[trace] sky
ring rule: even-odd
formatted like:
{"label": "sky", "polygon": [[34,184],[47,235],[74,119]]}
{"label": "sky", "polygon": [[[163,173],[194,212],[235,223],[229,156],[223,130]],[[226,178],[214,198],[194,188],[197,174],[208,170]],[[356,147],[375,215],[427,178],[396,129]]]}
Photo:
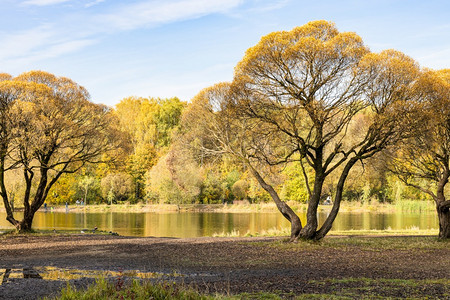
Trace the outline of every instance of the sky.
{"label": "sky", "polygon": [[169,98],[176,97],[187,102],[202,89],[219,82],[232,80],[234,68],[243,57],[247,49],[255,45],[262,36],[275,31],[288,30],[314,20],[326,20],[334,22],[339,30],[356,32],[374,53],[386,49],[395,49],[403,52],[418,61],[422,67],[437,69],[450,68],[450,1],[444,0],[308,0],[122,0],[0,0],[0,73],[8,73],[14,76],[30,70],[41,70],[69,78],[88,89],[93,102],[113,106],[128,96]]}

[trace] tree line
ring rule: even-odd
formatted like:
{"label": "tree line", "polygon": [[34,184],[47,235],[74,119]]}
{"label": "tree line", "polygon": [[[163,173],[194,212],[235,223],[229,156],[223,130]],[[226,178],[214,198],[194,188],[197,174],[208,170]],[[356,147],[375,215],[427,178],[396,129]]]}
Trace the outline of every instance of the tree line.
{"label": "tree line", "polygon": [[[291,239],[322,239],[331,228],[343,200],[367,201],[371,199],[388,202],[400,197],[434,200],[439,218],[440,237],[450,237],[450,203],[446,198],[445,188],[449,178],[450,114],[450,70],[433,70],[422,68],[413,59],[398,51],[390,50],[374,53],[367,48],[359,36],[351,32],[339,32],[334,24],[326,21],[315,21],[288,31],[274,32],[263,37],[258,44],[248,50],[236,67],[233,82],[218,83],[201,91],[188,103],[175,98],[162,99],[130,97],[122,100],[113,108],[92,104],[86,90],[69,79],[38,71],[27,72],[14,78],[6,73],[0,75],[0,188],[9,221],[21,230],[30,229],[33,215],[44,202],[59,203],[80,201],[91,203],[143,202],[149,203],[230,203],[235,200],[247,200],[251,202],[273,201],[291,225]],[[317,208],[326,197],[332,197],[331,211],[323,225],[318,227]],[[286,200],[308,203],[306,225],[302,222]],[[24,207],[25,216],[23,221],[15,220],[13,207],[15,202]]]}

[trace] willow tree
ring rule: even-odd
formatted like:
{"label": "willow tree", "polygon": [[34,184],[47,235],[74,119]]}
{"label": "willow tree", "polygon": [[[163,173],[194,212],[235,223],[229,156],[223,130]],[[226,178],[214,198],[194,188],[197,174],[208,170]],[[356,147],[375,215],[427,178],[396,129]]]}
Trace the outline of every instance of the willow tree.
{"label": "willow tree", "polygon": [[[42,206],[52,187],[64,173],[74,173],[87,163],[100,162],[100,155],[113,147],[113,132],[111,125],[114,124],[108,109],[104,106],[91,103],[86,90],[68,78],[60,77],[41,71],[31,71],[14,78],[2,77],[6,79],[0,82],[0,191],[7,214],[7,220],[20,231],[27,231],[31,230],[33,218],[37,210]],[[8,187],[5,183],[5,177],[10,171],[19,169],[23,175],[24,192],[23,201],[24,210],[22,220],[17,219],[9,204],[8,197]]]}
{"label": "willow tree", "polygon": [[[370,53],[358,35],[349,32],[339,33],[334,24],[324,21],[315,21],[289,31],[275,32],[263,37],[257,45],[247,50],[244,58],[236,67],[232,85],[218,85],[203,91],[192,101],[204,110],[203,116],[213,115],[211,122],[204,123],[211,133],[209,141],[204,147],[232,154],[245,162],[261,186],[269,193],[280,211],[291,223],[291,239],[321,239],[328,233],[339,211],[345,182],[352,167],[409,135],[413,121],[407,117],[415,107],[411,87],[420,71],[417,64],[402,53],[391,50],[378,54]],[[282,165],[298,160],[309,194],[306,226],[280,197],[262,167]],[[318,226],[317,211],[325,179],[336,172],[339,179],[334,191],[334,201],[329,215],[322,226]],[[313,177],[308,176],[307,168],[312,169]]]}
{"label": "willow tree", "polygon": [[445,190],[450,177],[450,69],[436,71],[426,71],[415,86],[421,101],[421,117],[424,121],[424,126],[416,129],[416,134],[399,145],[396,156],[391,165],[391,169],[396,173],[403,182],[431,196],[435,203],[439,222],[439,238],[450,239],[450,200],[446,199]]}

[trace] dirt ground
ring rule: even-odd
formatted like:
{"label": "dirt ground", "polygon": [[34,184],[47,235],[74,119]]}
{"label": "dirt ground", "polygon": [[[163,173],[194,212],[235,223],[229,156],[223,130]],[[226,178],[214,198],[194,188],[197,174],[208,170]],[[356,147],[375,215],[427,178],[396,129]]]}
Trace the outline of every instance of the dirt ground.
{"label": "dirt ground", "polygon": [[[58,291],[69,282],[77,287],[83,287],[94,281],[93,276],[73,275],[69,281],[57,276],[49,280],[38,274],[44,270],[81,270],[86,274],[102,271],[118,272],[125,275],[128,271],[147,272],[157,272],[165,275],[164,280],[170,279],[187,285],[191,285],[203,292],[229,294],[272,292],[286,298],[292,298],[296,295],[321,294],[343,295],[338,292],[352,290],[352,294],[343,294],[350,298],[370,297],[374,295],[381,297],[403,298],[407,297],[445,299],[450,296],[450,251],[448,242],[435,243],[429,248],[426,239],[410,237],[414,242],[412,247],[404,246],[404,241],[396,244],[395,238],[364,238],[342,238],[330,237],[320,244],[301,242],[297,244],[286,243],[280,238],[201,238],[187,239],[126,237],[94,234],[74,235],[14,235],[0,236],[0,299],[34,299],[45,296],[57,295]],[[402,280],[400,286],[395,282]]]}

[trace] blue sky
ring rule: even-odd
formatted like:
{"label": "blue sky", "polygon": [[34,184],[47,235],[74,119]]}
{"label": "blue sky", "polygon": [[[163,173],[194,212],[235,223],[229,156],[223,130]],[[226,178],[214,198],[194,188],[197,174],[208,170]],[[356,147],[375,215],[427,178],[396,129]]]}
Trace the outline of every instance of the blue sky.
{"label": "blue sky", "polygon": [[16,75],[29,70],[44,70],[59,76],[67,76],[88,89],[94,102],[113,106],[125,97],[131,96],[154,97],[169,97],[176,96],[187,102],[201,89],[218,82],[232,80],[234,66],[241,60],[246,49],[256,44],[262,36],[274,31],[289,30],[313,20],[323,19],[335,22],[340,31],[353,31],[359,34],[370,49],[375,52],[385,49],[397,49],[416,59],[422,66],[436,69],[450,68],[450,1],[382,0],[318,0],[314,1],[292,0],[123,0],[0,0],[0,71]]}

